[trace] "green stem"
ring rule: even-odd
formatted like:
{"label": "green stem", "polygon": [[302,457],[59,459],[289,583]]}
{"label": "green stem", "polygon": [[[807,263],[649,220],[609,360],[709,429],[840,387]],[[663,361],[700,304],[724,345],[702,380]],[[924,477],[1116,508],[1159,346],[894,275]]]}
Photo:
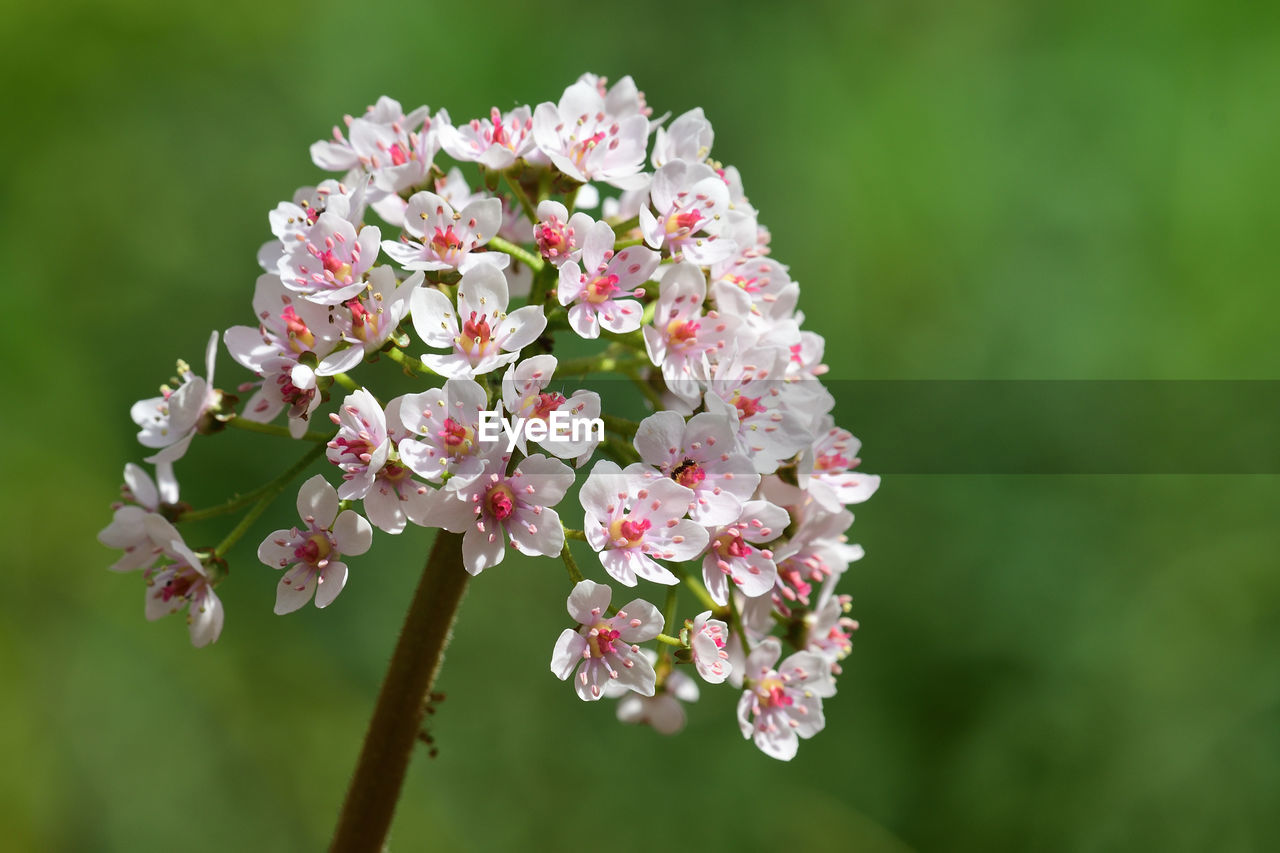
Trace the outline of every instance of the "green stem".
{"label": "green stem", "polygon": [[629,355],[625,346],[615,342],[602,352],[595,355],[560,361],[557,366],[557,374],[562,376],[581,375],[618,371],[650,364],[647,358],[642,359]]}
{"label": "green stem", "polygon": [[535,274],[541,272],[546,265],[542,258],[519,246],[494,235],[487,244],[489,248],[508,255],[523,262],[533,270]]}
{"label": "green stem", "polygon": [[384,679],[330,849],[330,853],[375,853],[383,850],[412,753],[421,729],[426,704],[441,663],[459,605],[470,577],[462,566],[461,535],[440,531],[430,552]]}
{"label": "green stem", "polygon": [[675,637],[660,633],[654,638],[659,642],[667,645],[679,647],[684,647],[685,644],[682,641]]}
{"label": "green stem", "polygon": [[678,601],[678,587],[674,585],[668,587],[664,609],[664,631],[670,631],[674,620]]}
{"label": "green stem", "polygon": [[532,223],[537,223],[538,219],[536,213],[536,209],[520,184],[518,179],[514,178],[508,173],[504,171],[503,178],[519,201],[526,215]]}
{"label": "green stem", "polygon": [[569,547],[568,536],[563,546],[561,555],[566,567],[566,569],[571,579],[575,584],[586,579],[579,569]]}
{"label": "green stem", "polygon": [[603,413],[602,417],[604,424],[606,430],[616,433],[629,440],[633,439],[638,430],[638,424],[631,420]]}
{"label": "green stem", "polygon": [[586,536],[583,530],[574,529],[565,527],[567,528],[563,528],[566,540],[571,540],[586,541]]}
{"label": "green stem", "polygon": [[614,247],[615,251],[620,251],[620,250],[628,247],[642,245],[644,242],[643,238],[632,238],[634,239],[618,240],[616,241]]}
{"label": "green stem", "polygon": [[257,502],[215,548],[213,554],[216,559],[225,559],[227,553],[244,535],[254,523],[294,478],[326,451],[326,444],[315,444],[300,460],[269,484],[260,490],[261,495]]}
{"label": "green stem", "polygon": [[390,360],[400,365],[408,374],[416,374],[435,375],[434,371],[427,367],[417,358],[408,355],[401,349],[397,347],[393,347],[384,353]]}
{"label": "green stem", "polygon": [[[266,423],[261,423],[247,419],[241,416],[237,416],[226,421],[226,426],[246,431],[288,438],[293,438],[288,428],[274,424]],[[308,431],[301,436],[301,440],[326,443],[334,437],[334,433],[324,433],[316,431]]]}
{"label": "green stem", "polygon": [[634,370],[624,371],[637,388],[656,410],[660,411],[665,408],[661,395],[653,387],[650,383],[640,376],[638,372]]}
{"label": "green stem", "polygon": [[703,605],[712,610],[717,610],[720,606],[716,604],[703,584],[696,578],[678,566],[672,566],[671,570],[698,598]]}
{"label": "green stem", "polygon": [[334,381],[350,392],[354,392],[360,389],[361,386],[352,379],[345,373],[338,373],[333,375]]}
{"label": "green stem", "polygon": [[638,215],[617,223],[609,223],[616,235],[625,234],[637,227],[639,223]]}

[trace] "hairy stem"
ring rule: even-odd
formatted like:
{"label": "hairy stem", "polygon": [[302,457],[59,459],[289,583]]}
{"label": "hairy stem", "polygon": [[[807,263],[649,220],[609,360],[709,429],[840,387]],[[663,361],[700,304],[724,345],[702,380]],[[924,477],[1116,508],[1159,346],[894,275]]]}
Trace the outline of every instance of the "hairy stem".
{"label": "hairy stem", "polygon": [[439,531],[405,620],[391,663],[384,679],[330,849],[331,853],[376,853],[383,849],[425,712],[425,705],[441,663],[454,619],[469,578],[462,564],[461,535]]}

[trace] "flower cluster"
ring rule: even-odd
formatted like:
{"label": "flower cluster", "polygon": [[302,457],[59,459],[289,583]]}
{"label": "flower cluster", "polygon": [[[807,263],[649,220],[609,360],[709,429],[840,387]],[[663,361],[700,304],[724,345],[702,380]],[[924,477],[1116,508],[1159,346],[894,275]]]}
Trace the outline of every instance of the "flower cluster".
{"label": "flower cluster", "polygon": [[[297,495],[298,525],[268,533],[256,551],[261,563],[278,571],[275,612],[329,606],[362,569],[345,561],[371,549],[374,527],[389,535],[424,526],[462,534],[463,570],[475,576],[500,564],[508,550],[564,560],[571,582],[568,626],[553,645],[550,670],[588,701],[618,697],[618,718],[674,733],[699,693],[695,679],[737,687],[740,731],[768,755],[785,760],[824,726],[823,710],[856,627],[836,583],[862,552],[845,538],[853,518],[847,507],[870,498],[880,480],[859,470],[858,441],[833,421],[834,399],[821,383],[823,339],[803,326],[798,285],[771,253],[770,238],[735,169],[712,158],[714,132],[700,109],[658,120],[630,77],[612,84],[588,73],[552,101],[455,123],[445,111],[411,110],[386,97],[311,147],[312,161],[330,176],[272,209],[252,300],[253,320],[210,338],[204,377],[180,361],[178,379],[132,409],[159,484],[137,465],[126,466],[124,500],[100,540],[125,552],[112,569],[144,573],[149,619],[185,608],[196,646],[217,640],[224,615],[214,588],[225,580],[225,556],[268,504],[321,455],[331,467],[305,481]],[[312,448],[297,464],[257,490],[202,511],[178,502],[173,468],[194,440],[231,426],[291,438]],[[596,552],[600,575],[629,588],[643,581],[663,588],[661,608],[639,596],[615,610],[609,585],[584,578],[568,544]],[[589,373],[618,375],[628,397],[645,399],[652,413],[639,419],[618,418],[600,393],[568,384]],[[214,548],[189,548],[178,525],[243,510],[247,516]],[[213,386],[218,342],[253,377],[238,388],[245,403]],[[414,390],[392,398],[377,394],[378,374],[389,369],[412,377]],[[681,619],[681,591],[696,598],[696,612]],[[566,359],[564,348],[592,354]]]}

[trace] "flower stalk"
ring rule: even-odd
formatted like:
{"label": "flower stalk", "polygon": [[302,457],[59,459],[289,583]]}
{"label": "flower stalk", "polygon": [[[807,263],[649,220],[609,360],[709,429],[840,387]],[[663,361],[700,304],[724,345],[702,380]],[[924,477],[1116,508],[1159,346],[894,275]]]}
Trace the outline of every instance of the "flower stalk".
{"label": "flower stalk", "polygon": [[330,848],[331,853],[363,853],[383,850],[409,762],[422,725],[426,703],[439,670],[451,629],[469,578],[462,566],[462,535],[441,531],[437,534],[404,623],[393,657],[382,686]]}

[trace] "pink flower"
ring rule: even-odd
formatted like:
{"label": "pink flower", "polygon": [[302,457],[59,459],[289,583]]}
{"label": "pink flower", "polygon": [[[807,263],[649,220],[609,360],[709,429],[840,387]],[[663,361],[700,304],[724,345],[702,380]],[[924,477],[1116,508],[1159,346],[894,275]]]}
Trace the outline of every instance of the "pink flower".
{"label": "pink flower", "polygon": [[763,500],[752,500],[744,503],[738,518],[733,522],[710,531],[711,544],[702,562],[704,581],[713,600],[720,606],[727,605],[730,589],[736,589],[749,599],[765,595],[773,589],[778,576],[773,551],[760,547],[781,537],[790,520],[785,509]]}
{"label": "pink flower", "polygon": [[680,262],[660,270],[659,298],[655,308],[653,323],[642,328],[647,353],[654,365],[661,367],[664,380],[669,389],[691,407],[698,405],[713,365],[730,341],[742,342],[741,322],[735,318],[722,316],[715,311],[702,313],[706,294],[706,279],[702,268],[688,262]]}
{"label": "pink flower", "polygon": [[651,161],[655,169],[660,168],[670,161],[681,160],[700,163],[706,161],[710,153],[714,139],[714,132],[712,126],[706,119],[702,108],[697,107],[677,117],[667,128],[659,127],[656,132]]}
{"label": "pink flower", "polygon": [[611,239],[597,243],[591,231],[583,248],[581,269],[577,262],[569,261],[560,267],[558,291],[559,303],[569,307],[569,322],[573,329],[584,338],[598,338],[602,327],[614,333],[623,334],[640,329],[644,307],[635,299],[644,296],[643,284],[653,275],[661,260],[657,253],[643,247],[631,246],[614,254]]}
{"label": "pink flower", "polygon": [[[599,434],[590,430],[588,420],[600,417],[600,396],[594,391],[579,390],[568,397],[558,392],[546,390],[553,378],[557,363],[556,357],[549,355],[538,355],[517,363],[508,369],[502,380],[502,393],[503,405],[512,416],[532,420],[540,420],[548,423],[548,439],[537,443],[551,454],[563,459],[588,457],[600,443]],[[559,411],[568,414],[569,423],[559,430],[550,423],[552,414]],[[523,431],[518,438],[518,448],[526,453],[526,439]],[[575,427],[578,431],[578,440],[574,440]]]}
{"label": "pink flower", "polygon": [[[660,734],[673,735],[685,728],[686,716],[682,703],[692,703],[699,699],[699,688],[694,680],[677,669],[670,669],[653,696],[642,696],[613,681],[605,686],[604,694],[606,698],[619,698],[615,716],[621,722],[631,724],[647,724]],[[657,662],[657,654],[649,648],[641,648],[640,652],[652,666]]]}
{"label": "pink flower", "polygon": [[396,398],[387,407],[397,411],[406,436],[399,441],[398,450],[401,460],[415,473],[431,482],[438,482],[447,476],[447,489],[456,490],[469,484],[483,473],[490,457],[486,452],[494,448],[482,446],[478,434],[480,413],[488,411],[487,395],[479,384],[469,379],[448,379],[442,387]]}
{"label": "pink flower", "polygon": [[730,214],[729,191],[722,179],[708,165],[676,159],[667,163],[655,172],[650,188],[649,205],[639,209],[639,220],[646,244],[655,249],[665,249],[670,256],[687,260],[704,267],[728,259],[738,254],[738,244],[724,233]]}
{"label": "pink flower", "polygon": [[456,127],[444,124],[440,129],[440,141],[443,148],[451,157],[461,162],[476,162],[491,170],[503,170],[534,149],[534,141],[532,133],[533,123],[529,107],[523,106],[504,114],[494,106],[488,119],[474,119],[467,124]]}
{"label": "pink flower", "polygon": [[789,761],[797,752],[799,738],[810,738],[825,726],[821,699],[836,693],[827,663],[816,653],[804,651],[794,653],[774,669],[782,651],[776,638],[768,637],[747,657],[744,674],[747,687],[739,701],[737,710],[740,728],[744,738],[752,738],[757,747],[768,756]]}
{"label": "pink flower", "polygon": [[171,464],[157,465],[155,482],[139,465],[129,463],[125,465],[122,496],[128,504],[116,504],[112,522],[98,534],[98,541],[107,547],[122,549],[125,554],[110,568],[114,571],[129,571],[149,568],[161,554],[164,542],[155,542],[148,532],[147,517],[160,514],[163,508],[176,506],[178,499],[178,486]]}
{"label": "pink flower", "polygon": [[210,336],[206,351],[206,378],[194,375],[188,365],[180,360],[177,365],[181,383],[176,390],[161,386],[162,396],[139,401],[131,409],[131,417],[141,429],[137,437],[142,446],[161,449],[144,460],[157,465],[175,462],[184,455],[204,414],[218,403],[219,395],[214,388],[214,366],[219,334],[215,330]]}
{"label": "pink flower", "polygon": [[203,647],[217,640],[223,627],[224,615],[221,601],[214,592],[211,581],[200,559],[188,548],[175,528],[158,515],[150,515],[146,521],[149,536],[172,562],[146,571],[147,582],[146,619],[153,621],[186,607],[190,638],[194,647]]}
{"label": "pink flower", "polygon": [[644,419],[637,430],[634,445],[644,463],[656,467],[662,475],[691,490],[694,495],[688,509],[689,518],[703,525],[725,524],[738,518],[744,501],[750,499],[760,480],[750,459],[738,451],[734,424],[729,417],[705,412],[697,414],[687,421],[677,412],[660,411]]}
{"label": "pink flower", "polygon": [[578,261],[589,235],[601,247],[599,251],[612,250],[615,240],[614,232],[607,223],[597,222],[584,212],[579,211],[570,216],[564,204],[550,199],[541,202],[537,209],[538,222],[534,227],[534,238],[541,256],[558,268],[568,261]]}
{"label": "pink flower", "polygon": [[423,363],[440,375],[453,378],[472,378],[516,361],[522,348],[533,342],[545,329],[547,321],[541,305],[528,305],[507,314],[509,299],[507,283],[500,270],[487,265],[479,265],[464,274],[458,286],[457,309],[441,291],[428,287],[416,288],[410,299],[413,323],[418,335],[428,346],[453,348],[449,354],[426,354],[421,357]]}
{"label": "pink flower", "polygon": [[343,482],[336,492],[340,500],[357,500],[366,496],[387,459],[392,447],[387,431],[384,412],[371,393],[364,389],[359,389],[346,397],[338,413],[331,414],[330,418],[339,428],[337,435],[328,443],[326,454],[329,461],[343,470]]}
{"label": "pink flower", "polygon": [[[650,123],[645,115],[631,111],[631,105],[626,98],[610,98],[593,85],[580,81],[567,88],[557,105],[546,101],[536,107],[533,117],[533,134],[538,147],[561,172],[580,182],[600,180],[625,189],[643,167]],[[634,86],[628,77],[618,84],[629,83],[633,92]],[[610,108],[630,114],[613,113]]]}
{"label": "pink flower", "polygon": [[691,490],[669,479],[648,480],[643,476],[645,469],[639,462],[623,471],[613,462],[603,460],[596,463],[579,495],[584,511],[584,525],[587,541],[599,554],[602,565],[611,576],[627,586],[636,586],[638,576],[653,582],[671,585],[679,580],[655,560],[683,561],[691,559],[703,550],[708,540],[706,528],[683,518],[694,495]]}
{"label": "pink flower", "polygon": [[403,267],[409,270],[436,270],[457,269],[464,273],[480,264],[488,264],[500,269],[506,267],[510,259],[506,254],[476,251],[498,233],[503,217],[501,200],[494,198],[481,198],[470,202],[460,211],[455,211],[450,203],[435,193],[424,191],[410,197],[404,216],[405,233],[399,242],[390,240],[383,242],[382,248]]}
{"label": "pink flower", "polygon": [[[823,508],[831,512],[839,512],[844,505],[864,502],[874,494],[880,483],[880,477],[855,471],[861,461],[857,456],[860,445],[859,440],[847,431],[833,426],[828,417],[822,425],[827,426],[806,454],[800,469],[802,473],[800,484]],[[803,472],[808,469],[807,477]]]}
{"label": "pink flower", "polygon": [[456,533],[465,532],[463,543],[463,566],[473,575],[502,562],[507,541],[521,553],[537,556],[558,556],[564,545],[564,532],[558,514],[550,508],[559,502],[574,480],[573,472],[562,462],[537,454],[524,458],[509,475],[505,473],[511,454],[495,454],[489,459],[484,475],[455,491],[441,490],[433,496],[429,522]]}
{"label": "pink flower", "polygon": [[349,136],[344,137],[341,128],[334,127],[332,141],[322,140],[311,145],[312,159],[320,169],[347,172],[347,183],[358,184],[360,173],[366,173],[373,179],[368,199],[380,215],[393,225],[400,225],[404,202],[398,195],[403,190],[423,184],[439,147],[438,127],[449,122],[447,114],[443,112],[433,121],[426,106],[420,107],[405,116],[399,102],[384,96],[360,118],[344,117]]}
{"label": "pink flower", "polygon": [[729,637],[727,624],[723,621],[709,618],[712,611],[708,610],[695,617],[689,632],[689,641],[691,648],[693,662],[698,673],[708,683],[716,684],[724,682],[730,675],[733,668],[730,662],[730,655],[726,647]]}
{"label": "pink flower", "polygon": [[277,589],[275,612],[280,615],[295,611],[314,598],[317,608],[324,608],[334,601],[347,582],[348,566],[339,559],[345,554],[355,556],[365,553],[372,543],[372,528],[368,521],[352,510],[339,511],[339,499],[336,491],[320,474],[303,483],[298,496],[297,509],[305,527],[276,530],[259,545],[258,558],[272,568],[287,569]]}
{"label": "pink flower", "polygon": [[356,297],[344,302],[340,309],[330,308],[331,325],[347,346],[322,358],[316,370],[317,375],[328,376],[349,371],[361,364],[366,356],[382,348],[409,311],[410,296],[424,280],[423,272],[416,272],[402,282],[398,282],[391,266],[379,266],[371,270],[367,278],[365,289]]}
{"label": "pink flower", "polygon": [[313,225],[287,245],[276,269],[285,286],[319,305],[334,305],[352,298],[365,289],[363,275],[374,266],[379,254],[380,230],[375,226],[367,225],[359,228],[333,211],[321,214]]}
{"label": "pink flower", "polygon": [[655,673],[651,664],[640,652],[639,643],[654,639],[663,629],[663,617],[654,605],[639,599],[626,603],[613,617],[605,616],[612,594],[609,587],[586,579],[576,584],[567,601],[568,614],[581,626],[577,629],[565,629],[555,644],[550,671],[563,681],[574,675],[575,690],[583,701],[600,700],[608,684],[615,683],[644,696],[654,696]]}

